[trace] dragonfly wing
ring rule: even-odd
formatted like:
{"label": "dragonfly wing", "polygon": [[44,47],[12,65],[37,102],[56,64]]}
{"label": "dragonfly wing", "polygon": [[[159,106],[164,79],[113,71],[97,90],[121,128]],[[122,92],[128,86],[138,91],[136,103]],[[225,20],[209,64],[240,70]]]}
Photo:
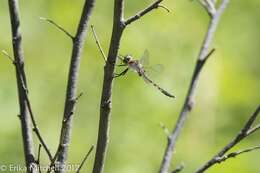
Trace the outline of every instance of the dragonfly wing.
{"label": "dragonfly wing", "polygon": [[165,67],[161,64],[156,64],[152,66],[151,65],[150,69],[155,72],[158,73],[159,73],[163,72],[164,68]]}
{"label": "dragonfly wing", "polygon": [[152,66],[150,66],[145,68],[146,73],[150,76],[153,76],[154,77],[163,72],[164,68],[165,67],[161,64],[156,64]]}
{"label": "dragonfly wing", "polygon": [[139,61],[143,66],[145,66],[149,65],[149,53],[147,49],[146,49],[143,54]]}
{"label": "dragonfly wing", "polygon": [[170,93],[162,88],[157,84],[153,82],[150,78],[145,75],[142,76],[145,82],[148,83],[152,84],[153,86],[157,88],[160,92],[169,97],[175,98],[175,96]]}

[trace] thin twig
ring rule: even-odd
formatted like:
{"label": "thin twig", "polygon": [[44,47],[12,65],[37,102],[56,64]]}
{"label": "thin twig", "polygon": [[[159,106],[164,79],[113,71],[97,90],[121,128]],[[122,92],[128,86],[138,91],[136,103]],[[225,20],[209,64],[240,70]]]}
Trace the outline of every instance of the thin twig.
{"label": "thin twig", "polygon": [[39,173],[41,173],[41,166],[40,161],[41,149],[42,145],[40,144],[39,144],[37,157],[37,161]]}
{"label": "thin twig", "polygon": [[78,102],[81,97],[82,97],[84,93],[83,92],[79,92],[81,93],[75,98],[75,102]]}
{"label": "thin twig", "polygon": [[[226,152],[227,152],[236,145],[244,139],[255,132],[256,130],[252,131],[254,132],[249,133],[247,132],[251,131],[251,127],[254,122],[256,119],[260,111],[260,104],[255,111],[250,117],[246,123],[234,139],[224,147],[214,156],[207,162],[200,167],[195,173],[202,173],[217,163],[219,163],[219,159],[220,161]],[[232,155],[231,153],[230,158]]]}
{"label": "thin twig", "polygon": [[[50,151],[47,146],[47,145],[44,140],[40,133],[40,131],[37,125],[36,121],[34,117],[35,117],[33,113],[31,105],[28,94],[28,88],[27,90],[26,85],[24,79],[20,77],[21,84],[24,94],[25,92],[24,96],[26,101],[26,103],[29,113],[32,123],[33,127],[33,131],[34,131],[36,135],[46,152],[48,156],[50,161],[52,160],[52,156]],[[22,74],[22,71],[18,65],[19,64],[15,61],[13,59],[6,51],[2,51],[4,55],[8,57],[13,63],[17,70],[19,74]]]}
{"label": "thin twig", "polygon": [[249,135],[260,129],[260,124],[257,124],[257,125],[251,128],[247,131],[247,135]]}
{"label": "thin twig", "polygon": [[80,171],[83,166],[91,153],[94,148],[94,146],[93,144],[85,156],[78,168],[76,172],[76,173],[80,173]]}
{"label": "thin twig", "polygon": [[92,32],[94,36],[94,38],[100,52],[101,53],[104,60],[106,63],[106,59],[107,59],[105,54],[103,50],[98,37],[95,31],[95,29],[93,25],[91,25]]}
{"label": "thin twig", "polygon": [[164,132],[168,139],[170,137],[170,133],[169,130],[165,125],[165,123],[164,125],[161,121],[160,124],[160,126]]}
{"label": "thin twig", "polygon": [[189,87],[185,100],[177,121],[173,130],[168,140],[164,155],[162,160],[160,168],[159,173],[168,173],[172,159],[172,158],[177,140],[181,132],[181,130],[185,123],[189,113],[192,109],[194,105],[195,97],[195,92],[197,88],[199,79],[200,73],[206,61],[214,51],[209,52],[209,48],[211,43],[218,24],[219,22],[220,17],[222,14],[227,4],[228,0],[223,0],[221,5],[217,11],[211,19],[209,24],[208,29],[201,47],[199,54],[197,58],[197,61]]}
{"label": "thin twig", "polygon": [[[18,0],[9,0],[8,2],[12,33],[12,37],[14,60],[16,63],[16,78],[17,82],[18,94],[20,113],[19,112],[20,118],[22,135],[24,152],[25,159],[27,171],[27,173],[36,173],[38,169],[35,169],[35,163],[34,148],[33,137],[32,132],[30,126],[30,118],[27,105],[26,96],[26,92],[24,91],[24,87],[27,88],[27,84],[26,77],[24,69],[24,58],[22,46],[22,39],[20,26],[19,11],[19,5]],[[23,86],[23,81],[24,83],[25,86]]]}
{"label": "thin twig", "polygon": [[168,12],[171,12],[170,9],[163,5],[158,4],[160,5],[157,6],[164,9]]}
{"label": "thin twig", "polygon": [[157,0],[144,9],[140,11],[136,14],[133,16],[132,16],[125,20],[125,25],[128,25],[135,21],[139,19],[146,14],[153,10],[158,8],[159,7],[163,8],[169,12],[169,9],[162,5],[159,4],[164,0]]}
{"label": "thin twig", "polygon": [[55,166],[56,170],[54,171],[57,173],[64,173],[66,169],[64,169],[67,158],[68,153],[69,145],[71,139],[72,121],[72,116],[75,109],[75,104],[77,97],[77,88],[81,57],[86,37],[88,23],[94,6],[95,0],[85,0],[85,2],[81,16],[78,26],[76,34],[73,40],[73,45],[70,65],[69,70],[67,85],[65,102],[64,109],[60,138],[59,144],[58,148],[56,152],[57,156],[57,160],[51,161],[57,163]]}
{"label": "thin twig", "polygon": [[41,149],[42,145],[40,143],[38,147],[37,161],[38,165],[40,163],[40,159]]}
{"label": "thin twig", "polygon": [[59,147],[55,154],[48,167],[47,173],[50,173],[54,167],[55,166],[55,162],[60,151]]}
{"label": "thin twig", "polygon": [[260,146],[256,146],[254,147],[249,148],[242,150],[241,150],[234,152],[228,154],[218,158],[216,158],[216,162],[219,164],[222,162],[226,161],[227,159],[234,158],[239,155],[250,152],[256,150],[260,149]]}
{"label": "thin twig", "polygon": [[2,53],[13,63],[15,63],[15,60],[6,52],[8,51],[2,50]]}
{"label": "thin twig", "polygon": [[208,13],[210,17],[213,17],[214,16],[216,12],[216,8],[214,3],[212,1],[204,0],[198,0],[198,1],[201,5],[201,6],[205,8],[206,12]]}
{"label": "thin twig", "polygon": [[70,33],[61,26],[52,20],[42,17],[38,18],[41,20],[43,20],[49,23],[54,26],[58,29],[63,32],[73,40],[74,38]]}
{"label": "thin twig", "polygon": [[177,173],[181,172],[184,168],[184,165],[182,164],[180,165],[179,165],[176,169],[171,172],[172,173]]}
{"label": "thin twig", "polygon": [[204,60],[198,60],[196,64],[196,66],[193,73],[192,79],[188,93],[184,104],[181,112],[177,121],[176,125],[174,129],[170,134],[168,138],[168,142],[164,155],[163,160],[161,164],[161,167],[159,171],[161,173],[167,173],[169,169],[173,153],[174,153],[175,145],[177,141],[177,139],[185,122],[189,112],[191,111],[194,105],[194,92],[197,86],[197,82],[201,71],[205,63],[210,56],[214,51],[216,49],[212,49],[203,59]]}

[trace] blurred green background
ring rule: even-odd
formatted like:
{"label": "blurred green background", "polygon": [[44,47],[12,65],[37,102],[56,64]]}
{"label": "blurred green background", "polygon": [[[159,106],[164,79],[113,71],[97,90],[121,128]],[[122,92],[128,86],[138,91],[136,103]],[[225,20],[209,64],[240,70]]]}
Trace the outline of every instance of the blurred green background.
{"label": "blurred green background", "polygon": [[[166,143],[166,136],[158,123],[162,122],[171,130],[183,103],[199,49],[209,21],[207,14],[198,3],[187,0],[165,0],[163,4],[173,11],[168,13],[162,9],[156,10],[131,25],[126,29],[121,42],[120,53],[125,54],[129,53],[139,58],[145,49],[149,50],[151,64],[164,64],[164,71],[154,79],[168,90],[173,91],[177,98],[173,101],[160,93],[151,86],[147,85],[133,72],[122,78],[116,79],[113,90],[113,105],[110,143],[106,161],[105,172],[112,173],[157,172],[162,158]],[[197,92],[195,107],[182,132],[177,148],[172,168],[181,163],[185,163],[185,172],[192,172],[230,141],[234,137],[260,101],[260,48],[260,0],[231,0],[220,22],[214,41],[214,47],[218,50],[207,63],[201,75]],[[72,33],[75,33],[83,4],[83,0],[72,1],[68,0],[20,0],[20,6],[23,44],[26,61],[26,69],[32,105],[40,129],[52,152],[56,151],[61,124],[64,102],[67,75],[72,46],[69,38],[59,31],[45,22],[39,20],[40,16],[52,19]],[[85,93],[78,104],[74,120],[72,141],[70,146],[69,163],[79,163],[90,146],[96,143],[99,117],[99,109],[104,63],[95,44],[92,33],[88,32],[87,39],[82,58],[78,90]],[[0,147],[0,164],[17,163],[24,163],[20,126],[17,115],[19,111],[18,107],[16,85],[14,69],[9,60],[1,55],[0,60],[0,134],[1,138]],[[112,27],[113,1],[97,1],[90,23],[94,24],[104,49],[107,53]],[[208,173],[228,173],[233,172],[242,173],[246,172],[259,173],[259,150],[230,160],[209,170]],[[0,1],[0,48],[12,52],[10,25],[7,1]],[[125,6],[126,16],[132,15],[149,4],[151,0],[126,0]],[[259,144],[259,133],[243,141],[236,149],[249,147]],[[94,157],[94,152],[84,167],[83,172],[91,172]],[[47,157],[43,153],[42,158],[42,164],[48,163]]]}

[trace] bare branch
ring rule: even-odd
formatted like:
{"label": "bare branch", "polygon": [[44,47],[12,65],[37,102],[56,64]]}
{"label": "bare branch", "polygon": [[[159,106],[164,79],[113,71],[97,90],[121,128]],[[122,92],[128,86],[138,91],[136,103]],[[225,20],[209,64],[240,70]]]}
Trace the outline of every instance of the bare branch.
{"label": "bare branch", "polygon": [[71,136],[72,122],[72,115],[74,111],[75,107],[75,102],[77,97],[76,92],[77,94],[77,88],[79,72],[81,56],[85,41],[86,37],[87,30],[87,26],[94,6],[95,0],[85,0],[85,2],[81,16],[80,22],[79,22],[76,35],[73,40],[73,46],[70,65],[68,77],[66,94],[64,110],[62,125],[61,129],[59,145],[56,153],[57,155],[57,168],[56,172],[59,173],[64,173],[65,171],[63,168],[65,167],[65,163],[67,159],[67,155]]}
{"label": "bare branch", "polygon": [[[30,114],[32,121],[33,126],[33,130],[38,138],[43,147],[46,152],[48,156],[50,161],[52,160],[52,156],[50,151],[47,146],[47,145],[44,141],[37,126],[36,122],[34,118],[34,116],[31,109],[31,106],[27,106],[29,107]],[[30,102],[28,102],[28,105],[30,105]],[[28,98],[27,96],[27,100],[29,101]]]}
{"label": "bare branch", "polygon": [[[31,169],[35,167],[34,145],[31,128],[30,127],[30,117],[28,111],[27,103],[26,98],[26,93],[24,89],[24,87],[28,88],[27,87],[26,77],[24,69],[24,58],[22,46],[22,39],[20,26],[19,11],[19,7],[18,0],[9,0],[8,2],[12,33],[13,52],[16,64],[16,76],[18,92],[19,101],[20,113],[19,112],[21,125],[24,151],[26,165],[27,169],[27,173],[33,173],[37,172],[37,169]],[[23,87],[23,83],[24,81],[24,85]]]}
{"label": "bare branch", "polygon": [[[229,154],[226,156],[223,155],[227,152],[241,141],[253,133],[248,133],[250,130],[250,128],[254,122],[260,111],[260,104],[255,111],[246,123],[241,130],[233,140],[222,149],[220,150],[218,154],[217,154],[202,166],[194,173],[202,173],[217,163],[219,163],[226,160],[227,158],[238,155],[239,154],[247,152],[254,150],[253,148],[244,150],[246,151],[241,151],[234,153]],[[254,132],[256,131],[255,129]],[[257,148],[258,150],[258,147]]]}
{"label": "bare branch", "polygon": [[239,155],[250,152],[256,150],[260,149],[260,146],[257,146],[249,148],[242,150],[238,150],[240,151],[230,153],[227,155],[221,156],[223,157],[216,158],[216,161],[218,164],[227,160],[227,159],[234,158]]}
{"label": "bare branch", "polygon": [[91,25],[92,32],[94,36],[94,38],[100,52],[101,53],[104,60],[106,63],[106,59],[107,59],[105,54],[103,50],[98,37],[95,31],[95,29],[93,25]]}
{"label": "bare branch", "polygon": [[218,16],[221,15],[226,8],[229,2],[229,0],[222,0],[222,1],[217,11],[218,14],[219,12]]}
{"label": "bare branch", "polygon": [[171,134],[169,135],[168,142],[164,155],[163,159],[159,173],[167,173],[169,169],[172,156],[174,152],[176,142],[179,135],[183,126],[184,126],[184,122],[186,121],[188,114],[192,109],[194,105],[194,95],[195,90],[197,87],[197,82],[201,71],[207,59],[211,56],[215,49],[212,49],[202,60],[198,59],[197,62],[196,66],[194,70],[192,80],[187,94],[186,99],[181,112],[178,119],[175,127]]}
{"label": "bare branch", "polygon": [[139,19],[146,14],[153,10],[158,8],[159,7],[160,7],[164,9],[169,12],[170,10],[164,6],[159,4],[164,0],[157,0],[144,9],[138,12],[138,13],[133,16],[128,18],[129,19],[126,19],[124,23],[126,24],[124,25],[128,25],[135,21]]}
{"label": "bare branch", "polygon": [[251,134],[253,133],[248,133],[249,129],[251,132],[251,129],[250,129],[255,121],[260,111],[260,105],[259,105],[256,110],[246,123],[240,133],[246,136],[250,134]]}
{"label": "bare branch", "polygon": [[80,171],[83,166],[91,153],[94,148],[94,146],[93,144],[85,156],[77,170],[76,173],[80,173]]}
{"label": "bare branch", "polygon": [[251,128],[247,131],[247,135],[250,135],[260,129],[260,124],[257,124],[257,125]]}
{"label": "bare branch", "polygon": [[61,26],[52,20],[42,17],[39,18],[39,19],[47,22],[54,26],[58,29],[63,32],[73,40],[74,38],[72,35]]}
{"label": "bare branch", "polygon": [[59,147],[55,154],[52,160],[51,161],[47,171],[47,173],[50,173],[53,169],[55,166],[55,162],[60,151],[60,149]]}
{"label": "bare branch", "polygon": [[37,162],[38,166],[39,173],[41,173],[41,166],[40,161],[41,149],[42,145],[40,143],[38,149],[37,159],[36,164]]}
{"label": "bare branch", "polygon": [[38,147],[37,161],[38,165],[40,163],[40,159],[41,149],[42,145],[40,143]]}
{"label": "bare branch", "polygon": [[[158,5],[164,0],[158,0],[149,6],[145,9],[134,16],[124,21],[124,0],[114,0],[114,7],[113,28],[109,50],[105,67],[104,68],[104,74],[102,94],[101,98],[100,111],[99,127],[97,145],[95,156],[95,160],[94,164],[93,173],[101,173],[103,172],[107,150],[109,138],[109,131],[111,115],[112,103],[112,90],[114,75],[114,71],[118,55],[119,45],[120,47],[120,42],[123,32],[127,25],[133,22],[150,11],[156,8],[163,7]],[[104,54],[102,52],[103,58],[105,58]],[[100,45],[99,43],[99,47],[101,47]],[[102,53],[101,49],[100,50]]]}
{"label": "bare branch", "polygon": [[110,44],[107,60],[104,69],[104,74],[102,94],[101,98],[100,111],[99,127],[97,145],[95,156],[95,160],[93,169],[92,173],[101,173],[103,172],[107,150],[109,138],[109,130],[111,114],[112,96],[112,87],[114,76],[115,63],[117,58],[121,38],[123,31],[125,27],[123,19],[124,0],[114,0],[114,10],[113,25],[113,29]]}
{"label": "bare branch", "polygon": [[198,1],[205,9],[211,18],[212,17],[215,15],[216,11],[215,4],[210,0],[198,0]]}
{"label": "bare branch", "polygon": [[[47,145],[44,141],[42,136],[41,135],[37,125],[36,121],[34,117],[35,117],[33,113],[31,105],[28,94],[28,88],[27,90],[25,82],[23,78],[20,78],[21,83],[24,94],[25,92],[24,96],[26,101],[26,104],[28,108],[29,113],[32,123],[33,127],[33,131],[34,131],[36,135],[46,152],[50,160],[52,160],[52,156],[50,151],[47,146]],[[8,57],[13,63],[16,68],[18,73],[21,74],[22,74],[22,72],[17,63],[13,59],[6,51],[2,51],[4,55]]]}
{"label": "bare branch", "polygon": [[215,13],[213,17],[209,18],[211,19],[209,24],[208,29],[201,47],[199,54],[197,58],[197,61],[189,87],[186,97],[185,101],[182,108],[177,121],[168,141],[163,158],[160,168],[159,173],[168,173],[170,165],[175,148],[176,143],[179,136],[181,132],[181,130],[185,123],[189,113],[192,109],[194,105],[195,97],[195,91],[196,91],[201,70],[204,65],[206,61],[211,55],[214,51],[214,48],[213,50],[209,52],[209,48],[211,43],[218,24],[219,22],[220,17],[222,14],[227,4],[228,0],[223,0],[221,5],[217,12]]}

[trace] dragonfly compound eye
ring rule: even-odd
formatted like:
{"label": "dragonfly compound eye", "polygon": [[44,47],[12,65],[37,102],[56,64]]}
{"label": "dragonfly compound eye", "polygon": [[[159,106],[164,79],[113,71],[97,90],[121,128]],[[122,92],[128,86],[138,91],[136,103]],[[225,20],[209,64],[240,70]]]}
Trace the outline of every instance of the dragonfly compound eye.
{"label": "dragonfly compound eye", "polygon": [[127,63],[131,60],[131,56],[130,55],[126,55],[124,58],[124,62]]}

